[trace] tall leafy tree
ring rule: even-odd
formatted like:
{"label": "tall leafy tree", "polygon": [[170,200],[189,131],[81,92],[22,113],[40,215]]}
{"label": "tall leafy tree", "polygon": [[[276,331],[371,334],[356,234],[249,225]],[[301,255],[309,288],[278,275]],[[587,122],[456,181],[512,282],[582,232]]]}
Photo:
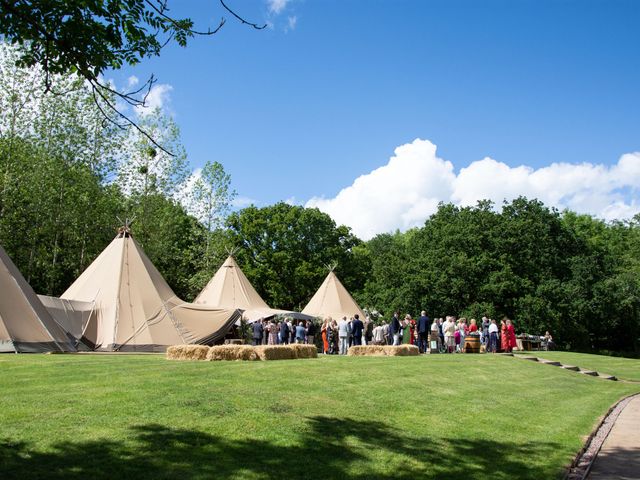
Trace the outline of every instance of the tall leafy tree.
{"label": "tall leafy tree", "polygon": [[348,290],[359,290],[365,282],[365,256],[356,247],[362,243],[344,226],[337,226],[331,218],[318,210],[278,203],[272,206],[260,208],[252,206],[230,215],[227,222],[231,244],[238,249],[236,255],[239,263],[258,291],[269,304],[285,309],[302,308],[315,292],[328,272],[327,267],[337,263],[336,272]]}
{"label": "tall leafy tree", "polygon": [[[159,56],[165,46],[173,42],[185,48],[189,39],[195,36],[208,36],[216,34],[226,21],[223,17],[215,28],[204,31],[195,30],[193,19],[172,17],[167,0],[0,0],[0,37],[21,47],[17,65],[23,67],[39,66],[44,74],[44,92],[65,93],[57,88],[54,76],[76,74],[85,80],[98,107],[107,119],[116,124],[123,120],[161,149],[165,148],[144,127],[137,124],[117,108],[113,99],[114,95],[130,105],[143,106],[155,80],[153,75],[140,90],[124,93],[117,90],[103,80],[102,76],[108,69],[120,69],[124,64],[135,65],[145,58]],[[220,0],[223,9],[244,24],[260,29],[267,26],[248,22],[241,17]]]}

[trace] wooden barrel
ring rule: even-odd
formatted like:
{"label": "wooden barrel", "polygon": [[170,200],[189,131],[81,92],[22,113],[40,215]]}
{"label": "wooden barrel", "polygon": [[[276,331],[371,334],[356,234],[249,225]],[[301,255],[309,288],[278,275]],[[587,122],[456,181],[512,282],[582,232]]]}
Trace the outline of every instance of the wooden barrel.
{"label": "wooden barrel", "polygon": [[467,353],[480,353],[480,335],[466,335],[465,340],[464,351]]}

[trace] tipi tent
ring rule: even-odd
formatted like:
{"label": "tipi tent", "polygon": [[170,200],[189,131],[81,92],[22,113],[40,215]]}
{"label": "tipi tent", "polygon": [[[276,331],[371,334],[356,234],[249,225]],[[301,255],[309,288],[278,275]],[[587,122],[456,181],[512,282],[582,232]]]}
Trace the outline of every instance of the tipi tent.
{"label": "tipi tent", "polygon": [[85,302],[93,302],[96,313],[93,326],[90,322],[84,329],[86,338],[95,345],[95,350],[116,351],[164,351],[169,345],[180,344],[212,343],[224,337],[239,315],[239,311],[190,304],[178,298],[130,234],[128,228],[122,228],[115,239],[62,295],[61,299]]}
{"label": "tipi tent", "polygon": [[337,320],[345,316],[349,318],[358,313],[360,320],[364,320],[365,316],[363,312],[332,270],[331,270],[318,290],[301,313],[318,317],[324,317],[329,316]]}
{"label": "tipi tent", "polygon": [[45,308],[31,287],[24,278],[2,247],[0,247],[0,351],[31,352],[76,351],[71,339],[55,321]]}
{"label": "tipi tent", "polygon": [[193,303],[222,308],[243,310],[243,317],[250,322],[278,314],[290,312],[270,308],[257,292],[236,262],[231,254],[196,298]]}

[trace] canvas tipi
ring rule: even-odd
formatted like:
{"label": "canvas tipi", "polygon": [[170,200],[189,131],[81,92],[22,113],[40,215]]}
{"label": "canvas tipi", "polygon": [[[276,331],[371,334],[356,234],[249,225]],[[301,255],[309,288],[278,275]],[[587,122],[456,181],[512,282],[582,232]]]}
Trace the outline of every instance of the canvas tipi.
{"label": "canvas tipi", "polygon": [[94,344],[96,350],[117,351],[164,351],[168,346],[178,344],[203,344],[212,343],[224,337],[240,314],[234,309],[215,308],[187,303],[177,297],[131,235],[128,229],[123,227],[113,241],[63,294],[62,299],[93,303],[96,313],[94,319],[95,325],[85,326],[85,336],[94,335],[89,341]]}
{"label": "canvas tipi", "polygon": [[340,281],[332,269],[327,276],[321,286],[302,311],[303,314],[319,317],[325,317],[329,316],[334,319],[338,320],[344,317],[350,318],[357,314],[362,321],[365,317],[364,313]]}
{"label": "canvas tipi", "polygon": [[28,352],[50,352],[75,351],[72,340],[54,320],[2,247],[0,247],[0,350],[19,353]]}
{"label": "canvas tipi", "polygon": [[197,304],[207,305],[220,308],[239,309],[243,311],[243,318],[250,322],[278,314],[290,312],[270,308],[257,292],[240,268],[231,254],[228,257],[209,282],[199,294],[193,302]]}

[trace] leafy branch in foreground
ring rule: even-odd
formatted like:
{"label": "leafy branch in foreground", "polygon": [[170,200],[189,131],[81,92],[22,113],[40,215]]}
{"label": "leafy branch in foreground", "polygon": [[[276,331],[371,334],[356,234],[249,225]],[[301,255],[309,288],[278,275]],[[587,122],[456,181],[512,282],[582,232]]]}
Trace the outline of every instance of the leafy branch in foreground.
{"label": "leafy branch in foreground", "polygon": [[[41,65],[45,76],[45,92],[61,93],[53,91],[53,76],[57,74],[77,73],[90,84],[95,100],[107,120],[122,128],[129,123],[161,150],[165,149],[129,117],[117,108],[112,96],[134,107],[144,107],[155,80],[152,75],[139,90],[128,92],[119,92],[100,79],[108,69],[119,69],[124,65],[136,65],[144,58],[159,56],[163,48],[173,42],[183,47],[187,46],[188,39],[197,36],[212,36],[219,32],[226,22],[224,16],[215,28],[196,30],[192,19],[171,17],[168,0],[0,0],[0,35],[11,43],[22,45],[22,54],[18,62],[19,67]],[[242,23],[261,30],[267,26],[246,21],[220,0],[222,7]]]}

